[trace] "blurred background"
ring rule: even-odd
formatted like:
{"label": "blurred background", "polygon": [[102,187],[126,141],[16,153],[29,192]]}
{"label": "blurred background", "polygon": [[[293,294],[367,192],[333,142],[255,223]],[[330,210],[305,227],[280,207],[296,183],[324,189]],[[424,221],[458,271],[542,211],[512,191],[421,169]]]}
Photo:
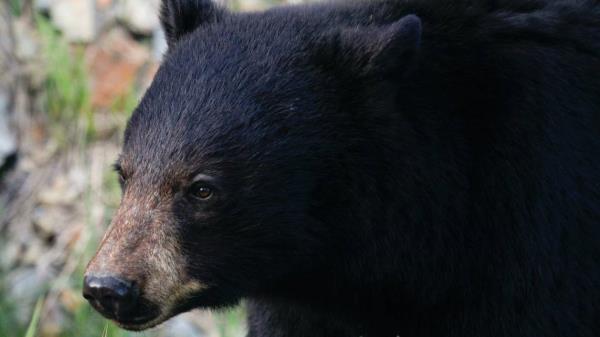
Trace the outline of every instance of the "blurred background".
{"label": "blurred background", "polygon": [[[221,312],[196,311],[179,316],[156,329],[138,334],[124,332],[100,317],[81,297],[82,273],[119,203],[120,191],[116,175],[111,167],[117,157],[126,121],[155,74],[167,46],[157,16],[160,0],[0,0],[0,337],[63,336],[67,337],[110,336],[226,337],[245,336],[244,306]],[[221,0],[222,4],[235,10],[250,11],[303,0]]]}

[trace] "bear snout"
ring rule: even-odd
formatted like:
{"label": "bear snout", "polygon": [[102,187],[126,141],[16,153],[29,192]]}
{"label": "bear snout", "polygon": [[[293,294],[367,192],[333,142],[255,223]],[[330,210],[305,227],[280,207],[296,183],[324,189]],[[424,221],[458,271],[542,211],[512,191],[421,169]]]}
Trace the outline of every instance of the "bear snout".
{"label": "bear snout", "polygon": [[94,308],[106,317],[111,319],[126,316],[136,304],[139,296],[139,290],[135,282],[129,282],[115,276],[101,276],[89,275],[84,277],[83,296]]}
{"label": "bear snout", "polygon": [[83,296],[90,304],[93,308],[106,318],[114,321],[122,327],[132,330],[138,330],[146,327],[153,322],[157,320],[161,312],[159,306],[145,298],[141,295],[142,293],[141,285],[135,281],[130,281],[118,275],[106,275],[100,276],[93,274],[85,274],[83,284]]}

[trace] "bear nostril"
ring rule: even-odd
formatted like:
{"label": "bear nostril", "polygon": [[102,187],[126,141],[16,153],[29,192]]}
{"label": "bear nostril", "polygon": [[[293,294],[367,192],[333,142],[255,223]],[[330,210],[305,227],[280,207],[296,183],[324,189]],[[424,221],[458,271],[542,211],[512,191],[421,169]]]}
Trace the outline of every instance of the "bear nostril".
{"label": "bear nostril", "polygon": [[137,301],[137,296],[138,292],[136,287],[131,283],[116,277],[111,276],[105,277],[86,276],[84,279],[83,296],[88,301],[102,314],[109,317],[113,317],[123,315],[127,310],[135,305]]}

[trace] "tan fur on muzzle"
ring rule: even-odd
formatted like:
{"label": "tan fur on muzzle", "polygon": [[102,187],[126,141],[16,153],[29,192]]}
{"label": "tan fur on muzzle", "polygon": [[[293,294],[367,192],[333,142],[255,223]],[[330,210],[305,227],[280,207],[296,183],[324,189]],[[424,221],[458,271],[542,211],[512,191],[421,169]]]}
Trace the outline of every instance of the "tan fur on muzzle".
{"label": "tan fur on muzzle", "polygon": [[130,193],[126,193],[118,210],[102,240],[99,249],[88,265],[86,271],[86,275],[105,276],[111,275],[135,283],[139,288],[141,296],[146,300],[158,305],[161,311],[159,317],[141,327],[127,327],[141,329],[158,324],[171,316],[174,309],[175,304],[194,294],[204,290],[206,286],[189,278],[185,269],[185,260],[182,255],[177,233],[171,221],[172,217],[166,203],[156,202],[158,198],[154,195],[145,198],[135,197]]}

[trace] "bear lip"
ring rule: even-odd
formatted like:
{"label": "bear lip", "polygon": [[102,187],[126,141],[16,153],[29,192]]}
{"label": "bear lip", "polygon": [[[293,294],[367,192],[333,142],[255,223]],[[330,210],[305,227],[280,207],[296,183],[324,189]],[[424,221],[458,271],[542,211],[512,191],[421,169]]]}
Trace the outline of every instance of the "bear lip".
{"label": "bear lip", "polygon": [[126,320],[113,319],[114,322],[120,327],[127,330],[136,331],[140,331],[148,329],[157,325],[167,320],[161,315],[156,315],[152,314],[154,315],[149,315],[136,317]]}
{"label": "bear lip", "polygon": [[139,331],[147,329],[157,325],[161,323],[166,320],[163,314],[156,308],[149,307],[145,306],[143,311],[136,316],[123,316],[111,317],[110,319],[114,322],[119,326],[125,329],[135,331]]}
{"label": "bear lip", "polygon": [[116,319],[112,318],[114,322],[121,327],[128,330],[138,331],[147,329],[159,324],[161,322],[157,322],[154,324],[150,324],[154,321],[160,316],[150,315],[145,316],[135,317],[134,318],[125,320]]}

